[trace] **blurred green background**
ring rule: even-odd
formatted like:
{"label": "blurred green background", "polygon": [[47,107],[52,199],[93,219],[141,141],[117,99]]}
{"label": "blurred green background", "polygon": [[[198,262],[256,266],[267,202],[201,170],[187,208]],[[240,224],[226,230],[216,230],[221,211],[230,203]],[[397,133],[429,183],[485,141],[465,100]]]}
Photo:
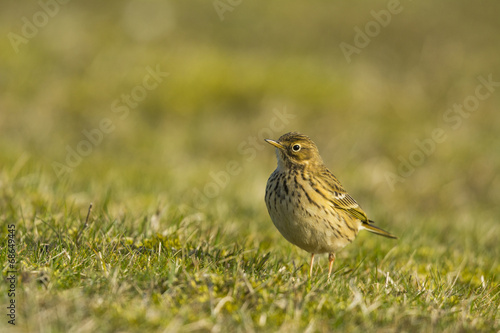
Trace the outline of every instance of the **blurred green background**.
{"label": "blurred green background", "polygon": [[[263,210],[264,185],[275,164],[273,150],[259,145],[254,159],[238,150],[238,146],[270,126],[274,109],[294,115],[282,131],[274,131],[273,138],[293,129],[309,135],[316,141],[327,164],[368,211],[375,212],[395,225],[410,223],[406,216],[442,214],[449,223],[471,218],[479,224],[483,218],[498,216],[500,195],[499,160],[499,91],[493,92],[455,131],[442,119],[445,111],[475,92],[478,75],[500,81],[498,1],[469,2],[465,1],[401,1],[398,13],[348,62],[339,45],[343,42],[355,45],[356,27],[364,30],[367,23],[374,20],[372,11],[388,10],[387,1],[329,2],[276,1],[206,2],[131,1],[48,2],[49,11],[35,1],[8,1],[2,6],[0,52],[0,153],[2,170],[11,170],[27,159],[30,169],[42,170],[48,184],[69,182],[68,192],[57,195],[84,203],[94,200],[91,185],[97,183],[109,187],[118,198],[126,188],[140,195],[163,193],[171,200],[192,205],[193,191],[213,181],[209,173],[224,170],[229,159],[237,161],[243,168],[212,201],[221,201],[228,193],[249,210]],[[413,174],[391,187],[386,180],[386,172],[396,173],[401,157],[406,159],[417,147],[414,141],[429,139],[434,128],[442,128],[448,136]],[[114,130],[102,138],[72,171],[57,178],[52,163],[65,163],[68,145],[74,149],[85,137],[81,132],[96,129],[103,118],[111,119]],[[124,117],[112,110],[113,102],[143,82],[148,67],[170,73],[155,89],[146,91],[146,97]],[[25,26],[27,21],[39,25],[34,32]],[[23,29],[32,34],[23,40]]]}
{"label": "blurred green background", "polygon": [[[444,223],[456,224],[463,219],[480,226],[482,219],[496,218],[500,210],[499,144],[499,91],[495,91],[454,130],[443,118],[445,111],[474,93],[480,76],[500,81],[498,1],[400,2],[399,9],[360,52],[351,55],[349,63],[339,45],[343,42],[355,45],[356,26],[363,30],[374,18],[372,12],[388,11],[387,1],[349,3],[285,1],[245,1],[234,5],[202,1],[176,2],[152,1],[71,2],[43,7],[40,3],[12,1],[5,3],[0,14],[3,37],[0,42],[0,153],[2,171],[11,172],[40,170],[49,189],[60,181],[68,185],[57,196],[84,206],[90,201],[100,201],[91,187],[98,183],[112,192],[114,205],[127,190],[135,194],[127,199],[163,195],[167,201],[196,206],[197,189],[203,193],[205,186],[215,180],[210,175],[225,169],[229,160],[235,160],[242,170],[218,188],[210,203],[224,204],[228,196],[251,211],[265,211],[262,198],[266,179],[275,166],[273,150],[260,144],[277,110],[294,116],[273,137],[295,129],[309,135],[316,141],[327,164],[370,213],[393,224],[401,234],[419,225],[417,220],[408,221],[409,216],[441,216]],[[417,147],[414,140],[427,140],[436,127],[445,130],[446,138],[405,181],[389,185],[387,173],[397,174],[400,158],[407,159]],[[75,150],[80,142],[87,139],[83,132],[95,130],[104,118],[109,119],[114,130],[105,134],[73,170],[56,176],[53,163],[65,164],[68,146]],[[170,73],[155,89],[146,90],[145,96],[124,115],[113,111],[114,102],[125,105],[120,99],[142,83],[150,68]],[[243,154],[239,146],[254,147],[255,155]],[[36,29],[26,27],[28,20]],[[258,137],[255,144],[248,137]]]}

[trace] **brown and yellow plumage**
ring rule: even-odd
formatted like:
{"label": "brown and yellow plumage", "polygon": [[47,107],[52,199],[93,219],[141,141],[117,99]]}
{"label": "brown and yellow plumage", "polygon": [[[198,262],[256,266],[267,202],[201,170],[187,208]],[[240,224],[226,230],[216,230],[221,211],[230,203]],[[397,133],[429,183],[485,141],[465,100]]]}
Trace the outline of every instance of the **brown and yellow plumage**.
{"label": "brown and yellow plumage", "polygon": [[326,167],[315,144],[309,137],[295,132],[282,135],[277,141],[266,139],[267,142],[276,147],[278,165],[276,169],[271,175],[267,183],[265,199],[269,214],[275,226],[286,239],[293,244],[311,253],[310,276],[312,272],[314,255],[318,253],[329,253],[329,271],[328,276],[330,276],[335,257],[335,253],[353,241],[361,228],[389,238],[397,238],[391,234],[372,225],[373,221],[369,220],[366,214],[352,197],[347,193],[338,180]]}

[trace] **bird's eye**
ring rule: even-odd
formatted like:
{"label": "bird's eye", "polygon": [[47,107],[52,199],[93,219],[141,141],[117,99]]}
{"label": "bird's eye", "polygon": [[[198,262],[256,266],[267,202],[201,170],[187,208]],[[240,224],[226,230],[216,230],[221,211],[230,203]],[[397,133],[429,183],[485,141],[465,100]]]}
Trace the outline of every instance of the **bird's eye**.
{"label": "bird's eye", "polygon": [[301,148],[302,147],[298,144],[295,144],[292,148],[292,149],[294,152],[298,152]]}

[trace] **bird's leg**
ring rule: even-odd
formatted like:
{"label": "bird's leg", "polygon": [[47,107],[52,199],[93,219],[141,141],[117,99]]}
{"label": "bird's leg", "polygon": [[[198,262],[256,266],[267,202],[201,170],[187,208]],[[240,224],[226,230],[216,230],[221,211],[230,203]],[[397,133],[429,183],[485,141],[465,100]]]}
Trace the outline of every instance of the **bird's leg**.
{"label": "bird's leg", "polygon": [[311,256],[310,266],[309,277],[312,277],[313,268],[314,260],[314,253],[312,253]]}
{"label": "bird's leg", "polygon": [[331,271],[332,273],[333,264],[335,260],[335,254],[333,253],[329,253],[329,266],[328,275],[328,279],[330,279]]}

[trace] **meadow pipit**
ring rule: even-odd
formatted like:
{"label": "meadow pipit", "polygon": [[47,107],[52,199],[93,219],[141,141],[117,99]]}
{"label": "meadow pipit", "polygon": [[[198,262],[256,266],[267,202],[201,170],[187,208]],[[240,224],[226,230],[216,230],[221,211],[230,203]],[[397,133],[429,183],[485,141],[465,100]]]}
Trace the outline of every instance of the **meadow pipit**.
{"label": "meadow pipit", "polygon": [[311,253],[311,258],[309,276],[312,272],[315,254],[329,253],[329,262],[328,277],[330,277],[336,252],[343,248],[354,240],[361,228],[379,235],[391,238],[397,237],[373,225],[373,221],[369,220],[366,214],[357,203],[344,189],[339,181],[325,166],[316,145],[309,137],[295,132],[282,135],[277,141],[266,139],[265,141],[276,147],[277,167],[268,180],[266,188],[265,200],[269,214],[274,224],[281,234],[291,243]]}

